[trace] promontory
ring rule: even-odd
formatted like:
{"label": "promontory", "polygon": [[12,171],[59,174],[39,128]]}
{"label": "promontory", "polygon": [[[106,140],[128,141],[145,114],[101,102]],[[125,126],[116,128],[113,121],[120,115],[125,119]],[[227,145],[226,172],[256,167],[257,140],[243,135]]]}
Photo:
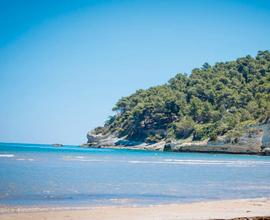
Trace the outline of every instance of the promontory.
{"label": "promontory", "polygon": [[95,147],[110,147],[157,150],[181,152],[206,152],[229,153],[258,154],[270,155],[270,51],[259,51],[255,57],[248,56],[239,58],[233,61],[221,62],[212,65],[205,63],[202,67],[193,69],[190,74],[179,73],[165,84],[159,86],[155,86],[145,90],[141,89],[129,96],[121,98],[113,107],[114,115],[109,117],[103,126],[95,128],[87,134],[88,140],[86,146]]}

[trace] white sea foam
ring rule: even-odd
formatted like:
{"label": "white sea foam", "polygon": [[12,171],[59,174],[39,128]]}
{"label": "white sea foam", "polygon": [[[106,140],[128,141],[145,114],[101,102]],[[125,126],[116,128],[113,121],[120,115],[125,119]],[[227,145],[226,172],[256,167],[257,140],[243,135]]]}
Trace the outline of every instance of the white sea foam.
{"label": "white sea foam", "polygon": [[167,164],[186,165],[216,165],[235,166],[240,166],[238,167],[247,166],[252,166],[259,165],[270,164],[270,161],[251,161],[229,160],[191,160],[185,159],[181,160],[175,159],[164,159],[166,160],[154,161],[144,161],[134,160],[128,161],[129,163],[140,164]]}
{"label": "white sea foam", "polygon": [[35,159],[29,158],[18,158],[15,160],[20,161],[35,161]]}
{"label": "white sea foam", "polygon": [[65,160],[70,161],[74,161],[89,162],[103,162],[106,160],[101,160],[89,157],[81,156],[76,156],[74,157],[70,156],[66,156],[62,158]]}
{"label": "white sea foam", "polygon": [[77,156],[74,158],[81,159],[85,158],[85,156]]}
{"label": "white sea foam", "polygon": [[14,157],[16,155],[10,154],[0,154],[0,157],[8,157],[6,158]]}
{"label": "white sea foam", "polygon": [[105,158],[103,159],[98,159],[94,157],[77,156],[73,157],[67,156],[62,158],[65,160],[71,161],[90,162],[112,162],[121,163],[142,164],[158,164],[179,165],[220,165],[224,166],[241,167],[248,167],[260,165],[270,165],[270,161],[246,160],[215,160],[203,159],[205,160],[199,159],[172,159],[150,160],[126,160]]}

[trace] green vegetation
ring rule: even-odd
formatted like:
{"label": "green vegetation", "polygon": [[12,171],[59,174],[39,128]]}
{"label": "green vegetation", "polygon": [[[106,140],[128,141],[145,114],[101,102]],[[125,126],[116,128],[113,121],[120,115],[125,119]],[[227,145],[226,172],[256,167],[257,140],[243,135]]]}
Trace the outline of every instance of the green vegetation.
{"label": "green vegetation", "polygon": [[219,136],[223,135],[234,136],[239,136],[243,127],[259,123],[265,123],[270,122],[270,51],[259,51],[255,58],[248,56],[240,58],[235,61],[216,63],[213,67],[206,63],[200,68],[193,69],[191,75],[183,74],[178,74],[164,85],[152,87],[146,90],[139,90],[127,97],[122,98],[118,101],[113,109],[116,113],[105,124],[103,128],[98,129],[104,133],[113,133],[120,137],[125,136],[127,139],[154,142],[164,139],[179,139],[190,138],[197,140],[209,139],[214,140]]}

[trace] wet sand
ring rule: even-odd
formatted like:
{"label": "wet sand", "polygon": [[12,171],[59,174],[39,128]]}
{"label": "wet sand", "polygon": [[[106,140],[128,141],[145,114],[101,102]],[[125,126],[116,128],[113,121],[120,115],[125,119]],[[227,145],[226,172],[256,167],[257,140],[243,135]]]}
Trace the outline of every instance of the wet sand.
{"label": "wet sand", "polygon": [[58,220],[194,220],[217,219],[230,219],[238,217],[270,216],[270,198],[259,198],[257,199],[225,200],[219,201],[202,202],[183,204],[160,205],[139,207],[130,206],[84,207],[58,207],[54,208],[50,207],[24,207],[0,206],[0,220],[43,220],[47,219]]}

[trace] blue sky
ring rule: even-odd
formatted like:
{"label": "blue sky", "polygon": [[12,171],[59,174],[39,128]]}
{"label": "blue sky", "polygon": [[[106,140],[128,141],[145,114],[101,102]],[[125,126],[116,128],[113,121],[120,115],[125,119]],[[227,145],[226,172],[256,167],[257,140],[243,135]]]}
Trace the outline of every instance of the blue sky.
{"label": "blue sky", "polygon": [[212,64],[219,61],[225,61],[249,54],[254,56],[258,50],[270,50],[270,1],[252,0],[172,1],[160,1],[134,0],[126,1],[46,0],[0,0],[0,141],[7,142],[49,143],[81,144],[86,141],[85,137],[88,130],[102,124],[112,113],[111,109],[116,101],[123,96],[127,96],[138,89],[152,86],[164,83],[179,72],[189,73],[194,67],[199,67],[205,62]]}

